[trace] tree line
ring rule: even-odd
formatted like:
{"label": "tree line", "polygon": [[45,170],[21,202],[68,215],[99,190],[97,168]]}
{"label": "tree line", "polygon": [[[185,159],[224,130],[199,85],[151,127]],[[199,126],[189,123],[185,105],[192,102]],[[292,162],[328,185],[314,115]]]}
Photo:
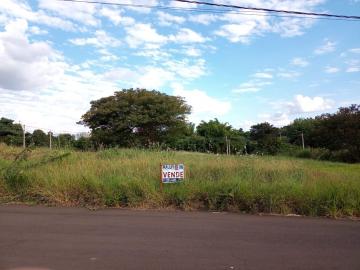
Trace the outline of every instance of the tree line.
{"label": "tree line", "polygon": [[[219,154],[268,154],[273,155],[282,154],[308,158],[348,162],[360,162],[360,105],[352,105],[348,107],[339,108],[337,112],[332,114],[323,114],[313,118],[303,118],[294,120],[290,125],[278,128],[266,122],[251,126],[249,131],[234,128],[228,123],[224,123],[215,118],[209,121],[203,121],[196,126],[187,121],[187,117],[191,112],[191,108],[182,97],[168,95],[154,90],[150,91],[143,89],[125,89],[114,93],[114,95],[90,102],[91,106],[78,123],[89,127],[91,131],[91,137],[75,139],[71,134],[61,134],[53,138],[54,145],[61,147],[67,146],[82,150],[95,150],[100,148],[117,147],[127,147],[169,149],[212,153]],[[22,129],[20,124],[16,124],[10,119],[0,118],[0,141],[12,145],[22,145]],[[40,130],[36,130],[31,133],[26,133],[26,145],[45,146],[49,144],[48,134]]]}

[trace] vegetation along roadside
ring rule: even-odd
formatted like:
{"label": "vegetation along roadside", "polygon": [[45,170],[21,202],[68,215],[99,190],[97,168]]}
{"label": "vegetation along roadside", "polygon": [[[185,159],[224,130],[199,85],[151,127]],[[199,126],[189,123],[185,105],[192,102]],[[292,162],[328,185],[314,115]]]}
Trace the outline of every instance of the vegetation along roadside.
{"label": "vegetation along roadside", "polygon": [[[52,150],[41,148],[23,150],[18,147],[13,147],[0,144],[0,202],[30,202],[66,206],[117,207],[166,208],[219,210],[236,211],[251,213],[272,213],[338,217],[343,216],[360,216],[360,164],[351,164],[327,162],[276,156],[230,156],[199,153],[134,149],[109,149],[96,152],[79,152],[71,150]],[[166,185],[162,193],[159,187],[159,166],[160,162],[183,162],[187,169],[186,179],[182,183]]]}

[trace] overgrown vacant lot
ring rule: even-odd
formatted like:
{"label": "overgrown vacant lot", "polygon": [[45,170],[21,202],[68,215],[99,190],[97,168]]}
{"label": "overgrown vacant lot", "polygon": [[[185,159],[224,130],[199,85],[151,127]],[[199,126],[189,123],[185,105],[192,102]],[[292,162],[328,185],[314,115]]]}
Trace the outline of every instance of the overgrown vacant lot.
{"label": "overgrown vacant lot", "polygon": [[[290,213],[315,216],[360,216],[360,164],[354,165],[278,157],[228,156],[181,152],[161,152],[145,150],[113,149],[96,152],[78,152],[63,150],[35,149],[19,155],[22,149],[0,145],[0,202],[20,201],[69,206],[94,206],[159,208],[170,207],[185,209],[204,209],[237,211],[255,213],[259,212],[288,214]],[[184,163],[187,169],[185,182],[178,184],[166,184],[162,193],[159,187],[159,163]]]}

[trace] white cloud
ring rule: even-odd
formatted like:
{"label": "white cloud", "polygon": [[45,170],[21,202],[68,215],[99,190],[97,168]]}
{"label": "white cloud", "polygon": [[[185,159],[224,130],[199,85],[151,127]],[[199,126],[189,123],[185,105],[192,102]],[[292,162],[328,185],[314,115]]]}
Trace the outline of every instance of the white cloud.
{"label": "white cloud", "polygon": [[290,124],[291,121],[288,114],[283,112],[277,112],[273,114],[260,114],[259,117],[260,121],[263,122],[267,122],[277,127],[282,127],[286,125]]}
{"label": "white cloud", "polygon": [[156,0],[115,0],[115,3],[126,4],[130,4],[134,6],[127,6],[126,9],[127,9],[138,12],[139,13],[147,14],[151,12],[151,8],[145,7],[140,7],[143,6],[158,6],[160,1]]}
{"label": "white cloud", "polygon": [[208,40],[200,34],[190,29],[186,28],[183,28],[179,30],[179,31],[176,35],[172,35],[168,38],[172,41],[176,43],[184,44],[185,43],[202,43]]}
{"label": "white cloud", "polygon": [[360,72],[360,67],[358,66],[351,66],[353,67],[348,67],[346,70],[346,72],[351,73],[356,72]]}
{"label": "white cloud", "polygon": [[92,45],[99,48],[114,47],[120,46],[121,44],[120,40],[108,35],[105,31],[101,30],[96,30],[94,34],[94,37],[88,38],[80,38],[70,39],[70,42],[75,45],[82,46],[88,45]]}
{"label": "white cloud", "polygon": [[232,90],[233,93],[240,93],[253,92],[257,92],[261,90],[264,86],[271,85],[272,83],[268,81],[255,80],[251,80],[248,82],[246,82],[239,85],[240,86]]}
{"label": "white cloud", "polygon": [[171,14],[160,11],[158,11],[157,14],[159,22],[160,25],[165,26],[170,26],[174,24],[181,24],[185,22],[185,18],[180,16],[176,16]]}
{"label": "white cloud", "polygon": [[248,43],[250,37],[254,30],[257,24],[253,22],[249,22],[245,24],[232,24],[222,25],[219,30],[215,31],[215,34],[222,37],[226,38],[230,41],[234,43],[238,42],[243,43]]}
{"label": "white cloud", "polygon": [[263,72],[258,72],[252,75],[252,76],[256,78],[267,79],[272,79],[273,77],[273,75],[269,73]]}
{"label": "white cloud", "polygon": [[348,65],[348,66],[346,70],[346,72],[351,73],[356,72],[360,72],[360,61],[355,59],[351,60],[350,60],[345,63]]}
{"label": "white cloud", "polygon": [[202,55],[201,49],[200,51],[199,49],[189,46],[184,46],[184,48],[183,53],[189,56],[196,57],[198,57]]}
{"label": "white cloud", "polygon": [[6,25],[5,31],[0,33],[0,87],[5,89],[16,90],[26,90],[39,89],[47,85],[61,74],[63,73],[64,63],[58,60],[60,56],[47,42],[30,42],[27,35],[28,25],[25,20],[15,20]]}
{"label": "white cloud", "polygon": [[[102,74],[102,79],[105,80],[113,82],[119,82],[119,83],[124,85],[124,84],[128,85],[133,86],[132,84],[139,79],[140,75],[138,72],[128,68],[122,67],[118,67],[110,70]],[[134,86],[137,87],[139,86]]]}
{"label": "white cloud", "polygon": [[149,46],[158,47],[166,43],[167,41],[167,37],[160,34],[149,24],[138,23],[130,27],[126,27],[125,29],[127,33],[127,35],[125,39],[128,44],[131,48],[136,48],[140,46],[141,45]]}
{"label": "white cloud", "polygon": [[39,0],[39,8],[44,9],[65,18],[79,22],[79,23],[91,26],[99,26],[100,22],[94,15],[96,14],[96,10],[97,6],[93,4],[82,3],[68,2],[53,1],[43,0]]}
{"label": "white cloud", "polygon": [[186,101],[192,108],[192,113],[190,116],[190,121],[195,122],[193,123],[198,123],[202,120],[209,120],[215,117],[223,116],[229,112],[231,108],[231,103],[227,101],[222,101],[216,98],[211,97],[204,91],[196,89],[194,90],[185,90],[181,84],[176,83],[172,84],[173,91],[173,95],[184,97]]}
{"label": "white cloud", "polygon": [[325,40],[325,43],[316,49],[315,49],[314,53],[319,55],[324,54],[325,54],[335,51],[336,47],[335,49],[336,42],[328,41],[330,40]]}
{"label": "white cloud", "polygon": [[243,121],[237,122],[239,123],[234,125],[241,128],[245,131],[249,131],[251,127],[252,126],[256,124],[258,124],[254,121],[247,120]]}
{"label": "white cloud", "polygon": [[293,71],[284,71],[281,69],[276,75],[278,76],[276,77],[291,79],[298,77],[302,74],[301,73]]}
{"label": "white cloud", "polygon": [[279,23],[275,24],[271,27],[273,32],[278,33],[283,37],[290,37],[299,36],[304,34],[306,29],[310,28],[314,23],[314,19],[298,18],[283,18]]}
{"label": "white cloud", "polygon": [[154,67],[150,66],[142,69],[140,73],[142,74],[139,78],[136,84],[140,87],[143,87],[149,89],[158,89],[163,86],[167,83],[174,80],[175,78],[173,73],[165,69],[158,67]]}
{"label": "white cloud", "polygon": [[171,1],[168,6],[170,7],[177,8],[196,8],[198,5],[195,3],[188,3],[175,1]]}
{"label": "white cloud", "polygon": [[202,76],[206,74],[205,61],[204,59],[196,59],[191,61],[188,59],[184,59],[182,60],[169,60],[164,62],[163,65],[166,69],[175,73],[185,79],[194,79]]}
{"label": "white cloud", "polygon": [[309,62],[302,58],[298,57],[294,58],[293,58],[291,62],[291,64],[297,66],[301,67],[305,67],[309,65]]}
{"label": "white cloud", "polygon": [[126,16],[122,16],[122,10],[114,8],[110,8],[104,7],[100,10],[99,14],[109,19],[113,24],[117,26],[121,24],[126,25],[131,25],[135,23],[135,21],[133,18]]}
{"label": "white cloud", "polygon": [[351,53],[355,53],[359,54],[360,52],[360,48],[355,48],[347,50]]}
{"label": "white cloud", "polygon": [[340,69],[336,67],[327,66],[325,69],[325,72],[328,73],[336,73],[340,71]]}
{"label": "white cloud", "polygon": [[218,16],[217,16],[213,14],[203,14],[195,15],[193,14],[189,16],[189,21],[205,25],[209,25],[209,24],[218,20],[219,19]]}
{"label": "white cloud", "polygon": [[[311,27],[317,20],[312,19],[288,17],[275,18],[268,16],[267,12],[254,16],[253,11],[242,11],[241,16],[233,12],[229,12],[215,18],[212,18],[212,21],[216,19],[225,21],[228,23],[222,26],[214,33],[218,35],[226,38],[232,42],[249,43],[252,36],[261,36],[267,33],[276,33],[283,37],[289,37],[298,36],[304,34],[305,30]],[[271,8],[287,10],[311,11],[316,7],[324,2],[324,0],[314,0],[310,1],[306,0],[300,0],[296,1],[288,0],[282,0],[264,1],[260,0],[254,1],[242,1],[242,5],[256,7]],[[235,5],[239,4],[237,0],[215,0],[216,3],[232,4]]]}
{"label": "white cloud", "polygon": [[293,100],[285,102],[283,101],[278,101],[272,104],[276,112],[271,114],[271,113],[260,114],[259,117],[261,121],[266,121],[278,127],[288,125],[293,117],[304,114],[320,112],[328,110],[333,109],[334,104],[334,100],[324,98],[319,96],[312,97],[299,94],[299,95],[294,96]]}
{"label": "white cloud", "polygon": [[332,100],[317,96],[313,97],[306,96],[300,95],[296,95],[293,101],[289,102],[286,104],[289,109],[289,112],[294,114],[301,113],[317,112],[327,110],[332,108],[334,103]]}
{"label": "white cloud", "polygon": [[29,31],[31,34],[38,35],[44,35],[48,34],[48,31],[40,29],[39,27],[35,26],[31,26],[30,28],[29,26]]}
{"label": "white cloud", "polygon": [[17,19],[21,19],[29,21],[35,23],[46,25],[52,27],[61,29],[67,31],[74,31],[78,28],[73,22],[49,15],[42,10],[35,12],[30,7],[26,2],[19,0],[1,0],[0,11],[4,19],[3,23],[7,23],[12,20]]}

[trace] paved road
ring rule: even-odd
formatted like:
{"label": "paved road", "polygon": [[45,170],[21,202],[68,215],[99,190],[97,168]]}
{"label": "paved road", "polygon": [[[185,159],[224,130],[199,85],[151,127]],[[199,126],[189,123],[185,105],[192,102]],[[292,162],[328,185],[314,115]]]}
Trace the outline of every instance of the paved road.
{"label": "paved road", "polygon": [[14,206],[0,206],[0,269],[64,269],[68,270],[115,269],[242,269],[308,269],[355,269],[360,270],[360,222],[292,217],[257,216],[223,213],[147,211],[133,211],[114,209],[95,211],[73,208],[57,208]]}

